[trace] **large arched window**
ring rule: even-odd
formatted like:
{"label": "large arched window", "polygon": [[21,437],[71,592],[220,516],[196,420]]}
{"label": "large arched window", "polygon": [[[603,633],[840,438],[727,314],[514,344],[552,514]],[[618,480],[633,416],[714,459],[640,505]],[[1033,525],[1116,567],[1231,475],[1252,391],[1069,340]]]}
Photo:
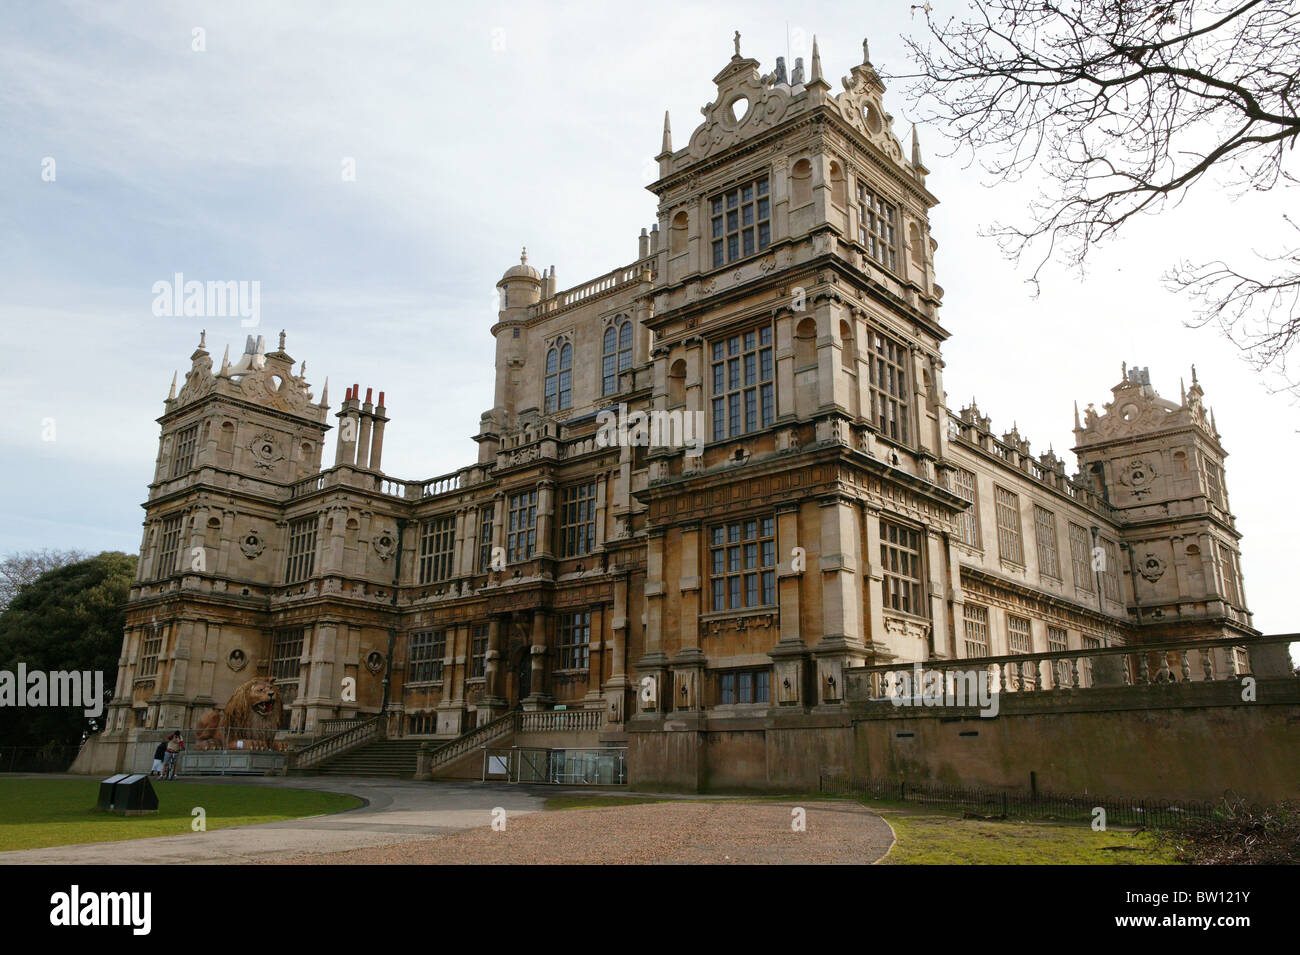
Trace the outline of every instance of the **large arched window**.
{"label": "large arched window", "polygon": [[632,321],[627,315],[619,315],[604,333],[602,355],[602,396],[616,393],[618,389],[618,374],[632,366]]}
{"label": "large arched window", "polygon": [[571,402],[572,346],[566,341],[561,340],[549,349],[546,357],[545,374],[545,413],[571,408]]}

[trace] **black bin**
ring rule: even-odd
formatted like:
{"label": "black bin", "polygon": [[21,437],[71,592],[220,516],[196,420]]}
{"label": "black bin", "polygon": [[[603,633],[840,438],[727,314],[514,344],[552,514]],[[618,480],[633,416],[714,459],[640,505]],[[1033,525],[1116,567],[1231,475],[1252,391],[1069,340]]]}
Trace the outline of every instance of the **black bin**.
{"label": "black bin", "polygon": [[127,811],[137,812],[150,811],[157,811],[159,805],[157,797],[147,774],[130,774],[119,780],[114,787],[112,808],[118,812]]}
{"label": "black bin", "polygon": [[98,794],[97,808],[105,810],[112,808],[114,801],[114,793],[116,784],[128,778],[130,774],[123,773],[111,776],[101,781]]}

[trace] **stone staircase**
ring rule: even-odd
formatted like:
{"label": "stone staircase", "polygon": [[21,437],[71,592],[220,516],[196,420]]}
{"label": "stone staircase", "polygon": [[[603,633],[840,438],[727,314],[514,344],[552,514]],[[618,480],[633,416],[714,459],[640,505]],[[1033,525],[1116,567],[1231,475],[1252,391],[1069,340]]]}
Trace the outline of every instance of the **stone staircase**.
{"label": "stone staircase", "polygon": [[385,738],[383,721],[375,717],[358,721],[297,754],[290,769],[329,775],[413,779],[418,772],[420,749],[427,744],[433,744],[423,778],[480,778],[483,746],[505,746],[518,734],[545,734],[544,746],[557,745],[556,738],[579,734],[591,736],[586,745],[595,744],[594,736],[601,724],[602,712],[594,708],[535,712],[508,712],[451,740],[437,741],[426,738]]}
{"label": "stone staircase", "polygon": [[428,740],[418,738],[378,739],[324,761],[315,770],[323,775],[401,778],[410,779],[415,776],[419,749]]}

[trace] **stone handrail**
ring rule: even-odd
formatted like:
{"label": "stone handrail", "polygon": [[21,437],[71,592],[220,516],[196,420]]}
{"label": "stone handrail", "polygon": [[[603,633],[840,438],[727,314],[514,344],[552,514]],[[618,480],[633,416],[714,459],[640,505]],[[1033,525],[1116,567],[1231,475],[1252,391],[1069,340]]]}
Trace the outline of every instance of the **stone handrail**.
{"label": "stone handrail", "polygon": [[[1245,674],[1266,678],[1294,677],[1288,646],[1300,640],[1300,633],[1255,637],[1166,641],[1110,647],[928,661],[916,663],[873,665],[846,670],[846,698],[861,700],[894,696],[907,679],[912,682],[918,666],[924,681],[927,673],[954,674],[982,670],[989,673],[994,691],[1016,691],[1082,689],[1105,685],[1136,685],[1234,680]],[[1216,660],[1216,649],[1230,655],[1241,650],[1248,656],[1243,670],[1232,657]]]}
{"label": "stone handrail", "polygon": [[446,764],[467,753],[500,737],[514,732],[517,713],[512,711],[507,713],[452,740],[437,749],[430,755],[428,768],[431,770]]}
{"label": "stone handrail", "polygon": [[318,765],[328,759],[342,754],[372,741],[385,738],[386,734],[387,717],[381,714],[367,719],[355,725],[335,733],[290,754],[288,764],[289,769],[301,770]]}
{"label": "stone handrail", "polygon": [[621,267],[580,285],[564,291],[558,292],[550,298],[531,306],[532,313],[535,317],[564,309],[634,282],[640,282],[645,273],[653,271],[652,260],[641,260],[631,265]]}
{"label": "stone handrail", "polygon": [[600,728],[603,709],[577,709],[524,712],[509,712],[448,742],[431,753],[427,769],[431,771],[449,763],[504,736],[514,733],[596,730]]}
{"label": "stone handrail", "polygon": [[322,733],[325,737],[333,735],[345,730],[358,726],[366,721],[370,717],[357,717],[355,718],[325,719],[320,721],[319,725]]}
{"label": "stone handrail", "polygon": [[576,709],[574,710],[555,710],[519,713],[516,731],[521,733],[536,732],[595,730],[600,728],[604,710],[598,709]]}

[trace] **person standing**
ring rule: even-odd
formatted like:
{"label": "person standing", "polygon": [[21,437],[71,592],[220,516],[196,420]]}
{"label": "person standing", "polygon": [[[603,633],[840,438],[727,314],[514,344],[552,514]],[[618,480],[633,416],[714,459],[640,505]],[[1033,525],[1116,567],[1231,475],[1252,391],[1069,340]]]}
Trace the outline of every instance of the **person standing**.
{"label": "person standing", "polygon": [[154,752],[153,761],[151,769],[151,775],[161,777],[164,767],[164,760],[168,740],[165,739],[160,741]]}
{"label": "person standing", "polygon": [[166,743],[166,750],[164,760],[164,773],[163,778],[170,780],[175,778],[178,757],[185,747],[184,739],[181,733],[178,731],[173,733]]}

